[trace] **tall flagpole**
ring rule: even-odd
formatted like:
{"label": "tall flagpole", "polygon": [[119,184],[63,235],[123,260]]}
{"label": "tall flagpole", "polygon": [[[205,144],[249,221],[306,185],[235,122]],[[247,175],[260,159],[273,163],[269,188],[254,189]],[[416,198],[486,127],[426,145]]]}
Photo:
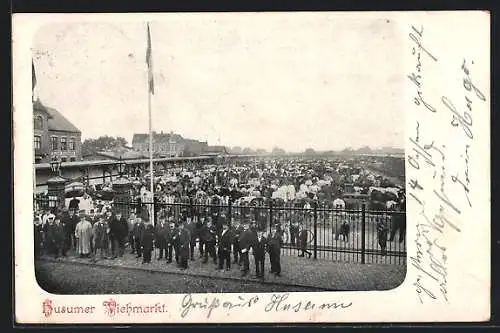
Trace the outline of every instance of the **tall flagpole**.
{"label": "tall flagpole", "polygon": [[149,160],[150,170],[150,189],[152,197],[153,203],[153,208],[152,213],[150,218],[151,220],[152,225],[155,226],[154,205],[154,182],[153,161],[153,145],[152,124],[152,120],[151,99],[151,94],[148,89],[148,102],[149,124],[149,149],[150,155],[149,153],[150,162]]}
{"label": "tall flagpole", "polygon": [[[36,86],[36,73],[33,60],[32,58],[32,107],[35,100],[35,92],[34,90]],[[34,159],[33,164],[33,195],[36,196],[36,166],[35,168],[36,160],[36,154],[34,153],[33,156]],[[34,148],[33,151],[33,152],[35,152]]]}
{"label": "tall flagpole", "polygon": [[147,43],[146,58],[146,62],[148,66],[148,105],[149,127],[149,154],[150,176],[150,189],[152,201],[151,205],[152,209],[150,215],[150,220],[153,226],[155,226],[154,205],[154,182],[153,159],[153,144],[152,121],[152,115],[151,98],[154,93],[154,87],[152,63],[152,54],[151,39],[150,35],[149,22],[147,25]]}

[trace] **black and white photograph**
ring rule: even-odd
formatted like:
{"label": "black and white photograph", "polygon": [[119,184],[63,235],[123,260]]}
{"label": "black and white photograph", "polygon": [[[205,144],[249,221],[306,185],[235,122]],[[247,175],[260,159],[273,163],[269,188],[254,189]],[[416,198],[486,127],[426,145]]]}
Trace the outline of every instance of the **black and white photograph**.
{"label": "black and white photograph", "polygon": [[251,12],[197,13],[21,14],[13,18],[14,239],[14,267],[17,321],[23,323],[120,323],[195,323],[424,322],[486,320],[489,314],[490,263],[489,77],[489,14],[485,12],[324,12]]}
{"label": "black and white photograph", "polygon": [[[336,290],[388,290],[400,285],[406,273],[404,115],[401,111],[402,63],[389,47],[399,38],[390,19],[338,19],[326,21],[269,19],[256,31],[250,17],[219,16],[209,20],[175,19],[135,23],[53,23],[39,29],[33,43],[34,200],[35,262],[37,281],[47,292],[68,294],[311,291]],[[274,38],[275,29],[293,29],[298,33]],[[318,36],[311,33],[321,27],[328,27]]]}

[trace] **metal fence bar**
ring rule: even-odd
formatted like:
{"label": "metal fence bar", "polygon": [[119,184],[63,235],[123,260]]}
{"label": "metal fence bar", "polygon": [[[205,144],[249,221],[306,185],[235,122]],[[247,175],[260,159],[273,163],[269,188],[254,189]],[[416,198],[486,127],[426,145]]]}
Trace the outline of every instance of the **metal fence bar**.
{"label": "metal fence bar", "polygon": [[317,204],[315,201],[314,206],[314,226],[313,224],[314,230],[314,235],[313,233],[314,241],[314,258],[316,261],[317,257],[317,249],[318,251],[317,244]]}
{"label": "metal fence bar", "polygon": [[365,260],[366,246],[365,242],[366,232],[366,206],[364,202],[362,205],[362,210],[361,229],[362,227],[361,234],[361,239],[362,237],[361,244],[361,263],[364,264],[365,264]]}

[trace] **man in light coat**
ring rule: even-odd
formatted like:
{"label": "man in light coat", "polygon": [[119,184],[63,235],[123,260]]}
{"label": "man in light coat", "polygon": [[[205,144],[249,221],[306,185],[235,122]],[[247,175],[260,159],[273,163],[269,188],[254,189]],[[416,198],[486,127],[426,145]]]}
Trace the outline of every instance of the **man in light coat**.
{"label": "man in light coat", "polygon": [[79,254],[81,258],[85,257],[89,257],[91,252],[92,230],[92,226],[90,222],[86,218],[82,211],[80,215],[80,220],[77,224],[75,230],[75,238],[77,241],[77,254]]}

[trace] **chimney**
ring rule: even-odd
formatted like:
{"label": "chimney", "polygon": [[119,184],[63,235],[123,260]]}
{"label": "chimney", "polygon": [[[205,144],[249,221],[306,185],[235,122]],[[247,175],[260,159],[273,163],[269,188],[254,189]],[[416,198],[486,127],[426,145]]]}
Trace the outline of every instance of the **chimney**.
{"label": "chimney", "polygon": [[162,136],[164,134],[162,129],[161,134]]}

